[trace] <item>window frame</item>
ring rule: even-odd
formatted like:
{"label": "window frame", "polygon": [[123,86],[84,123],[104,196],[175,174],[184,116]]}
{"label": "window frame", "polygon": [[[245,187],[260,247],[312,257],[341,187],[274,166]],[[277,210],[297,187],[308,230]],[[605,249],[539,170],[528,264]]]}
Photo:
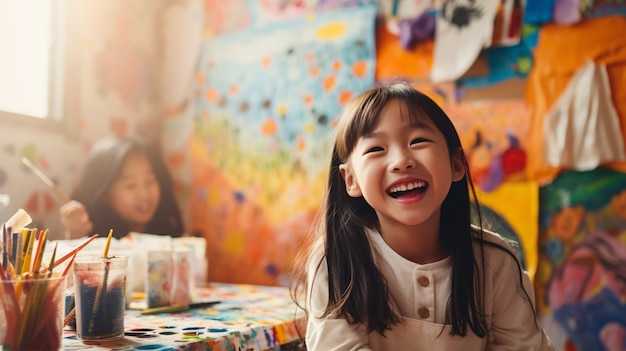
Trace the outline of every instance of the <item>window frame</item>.
{"label": "window frame", "polygon": [[0,109],[0,125],[7,125],[19,127],[25,126],[47,131],[60,132],[64,131],[65,119],[65,75],[66,69],[65,64],[67,56],[66,33],[66,19],[67,15],[66,0],[47,0],[52,2],[51,5],[50,16],[52,16],[50,24],[51,28],[52,42],[49,48],[50,53],[48,63],[48,99],[47,116],[40,117],[8,111]]}

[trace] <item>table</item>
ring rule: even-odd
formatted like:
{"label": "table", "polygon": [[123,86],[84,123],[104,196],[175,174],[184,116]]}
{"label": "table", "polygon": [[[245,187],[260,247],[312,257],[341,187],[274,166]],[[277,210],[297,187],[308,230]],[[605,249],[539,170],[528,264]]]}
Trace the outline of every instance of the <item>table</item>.
{"label": "table", "polygon": [[76,338],[75,331],[68,329],[64,330],[63,351],[80,350],[153,350],[164,351],[168,350],[195,351],[239,351],[280,350],[283,345],[300,341],[304,335],[305,319],[303,311],[299,309],[291,299],[288,288],[239,284],[212,283],[206,287],[196,288],[194,300],[216,300],[221,302],[208,308],[190,310],[182,312],[151,315],[142,315],[136,310],[127,310],[125,316],[125,337],[119,340],[106,342],[84,342]]}

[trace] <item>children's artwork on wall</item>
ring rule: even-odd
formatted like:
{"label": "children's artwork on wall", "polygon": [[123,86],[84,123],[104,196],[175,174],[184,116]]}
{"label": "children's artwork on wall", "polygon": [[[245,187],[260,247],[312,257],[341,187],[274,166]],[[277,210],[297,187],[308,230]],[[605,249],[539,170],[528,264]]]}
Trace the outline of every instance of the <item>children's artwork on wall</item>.
{"label": "children's artwork on wall", "polygon": [[479,74],[466,74],[455,81],[460,87],[467,88],[486,87],[511,78],[525,78],[531,70],[533,61],[532,56],[532,52],[538,36],[539,28],[527,25],[523,27],[524,29],[519,43],[511,46],[501,46],[491,47],[483,50],[483,54],[486,58],[487,72]]}
{"label": "children's artwork on wall", "polygon": [[195,132],[191,144],[193,167],[191,206],[192,216],[191,225],[194,233],[206,237],[208,242],[209,280],[214,281],[231,281],[275,284],[287,274],[302,237],[309,231],[323,196],[334,124],[344,104],[354,95],[374,84],[374,28],[376,7],[367,6],[317,14],[308,21],[280,22],[260,28],[252,28],[205,41],[199,67],[196,104],[197,112]]}
{"label": "children's artwork on wall", "polygon": [[528,128],[529,109],[521,100],[503,100],[501,101],[477,101],[443,105],[444,109],[449,115],[458,130],[463,147],[467,155],[473,180],[481,190],[486,192],[493,191],[504,182],[524,179],[524,172],[526,164],[526,135]]}
{"label": "children's artwork on wall", "polygon": [[[544,149],[554,141],[545,139],[544,125],[546,116],[563,94],[575,73],[591,60],[597,65],[605,65],[611,90],[611,100],[618,116],[622,118],[620,129],[622,136],[626,136],[626,124],[622,121],[626,113],[626,79],[626,41],[626,18],[622,16],[603,16],[582,21],[574,26],[547,24],[541,27],[541,33],[534,52],[533,68],[528,76],[526,91],[526,103],[533,107],[530,119],[530,130],[528,140],[528,156],[527,177],[537,181],[543,185],[549,183],[560,171],[568,169],[549,165],[544,157]],[[626,162],[613,162],[605,164],[616,170],[626,171]]]}
{"label": "children's artwork on wall", "polygon": [[490,192],[477,191],[478,200],[481,205],[481,212],[484,228],[495,232],[507,239],[514,241],[518,246],[512,245],[515,250],[524,268],[533,280],[536,273],[538,258],[537,252],[538,248],[537,243],[538,229],[536,224],[539,212],[539,187],[537,183],[528,181],[505,182],[494,191]]}
{"label": "children's artwork on wall", "polygon": [[620,129],[620,119],[611,100],[611,90],[605,65],[596,65],[591,59],[575,73],[565,90],[545,117],[544,126],[545,140],[552,141],[545,147],[544,156],[548,164],[553,166],[582,171],[591,170],[602,164],[615,161],[626,161],[624,141]]}
{"label": "children's artwork on wall", "polygon": [[626,174],[606,168],[599,168],[592,171],[582,172],[570,171],[563,173],[550,184],[540,188],[539,264],[536,279],[538,313],[557,350],[623,350],[626,346],[626,304],[624,300],[626,293]]}
{"label": "children's artwork on wall", "polygon": [[464,1],[444,0],[436,22],[433,67],[430,78],[434,82],[442,82],[455,80],[464,74],[478,57],[482,49],[491,45],[496,11],[500,4],[499,0]]}

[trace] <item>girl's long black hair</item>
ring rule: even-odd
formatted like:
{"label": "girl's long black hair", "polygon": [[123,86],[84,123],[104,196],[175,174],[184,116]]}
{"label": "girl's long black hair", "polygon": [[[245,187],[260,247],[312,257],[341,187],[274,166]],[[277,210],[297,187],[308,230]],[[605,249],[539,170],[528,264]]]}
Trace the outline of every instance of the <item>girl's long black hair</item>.
{"label": "girl's long black hair", "polygon": [[[380,229],[375,211],[362,197],[354,198],[348,195],[344,181],[339,171],[339,166],[347,161],[359,138],[373,130],[383,108],[392,100],[398,100],[407,106],[411,120],[429,119],[444,135],[450,155],[449,163],[455,157],[461,157],[465,170],[464,179],[452,183],[450,190],[441,207],[440,224],[440,244],[449,254],[452,268],[451,283],[451,293],[446,314],[446,324],[451,325],[451,335],[466,336],[469,327],[479,337],[485,337],[488,331],[484,311],[484,284],[479,273],[484,270],[484,259],[478,261],[474,255],[473,240],[480,242],[480,252],[483,256],[483,244],[496,245],[484,240],[479,207],[477,201],[470,201],[470,190],[476,200],[476,194],[460,139],[452,122],[442,109],[432,100],[406,83],[394,83],[375,87],[358,96],[344,112],[337,127],[337,137],[333,149],[324,208],[316,235],[323,237],[323,249],[328,271],[329,302],[321,317],[345,318],[351,325],[364,324],[369,332],[383,333],[401,320],[386,281],[374,262],[370,245],[363,227]],[[306,279],[307,263],[315,245],[309,243],[297,258],[292,285],[292,297],[303,308],[302,294],[309,289]],[[472,202],[479,222],[477,226],[472,226],[470,216]],[[519,277],[521,287],[522,273],[520,266]],[[323,259],[317,266],[318,270]]]}
{"label": "girl's long black hair", "polygon": [[115,136],[102,139],[93,145],[83,170],[81,181],[71,194],[71,198],[84,204],[93,224],[93,232],[105,236],[111,228],[115,237],[119,238],[129,233],[129,225],[115,213],[105,200],[111,186],[119,176],[123,165],[128,155],[134,152],[139,152],[147,156],[155,174],[160,188],[161,196],[156,213],[146,227],[146,232],[152,234],[169,235],[173,237],[179,237],[185,232],[181,214],[174,193],[172,178],[160,155],[155,148],[136,138]]}

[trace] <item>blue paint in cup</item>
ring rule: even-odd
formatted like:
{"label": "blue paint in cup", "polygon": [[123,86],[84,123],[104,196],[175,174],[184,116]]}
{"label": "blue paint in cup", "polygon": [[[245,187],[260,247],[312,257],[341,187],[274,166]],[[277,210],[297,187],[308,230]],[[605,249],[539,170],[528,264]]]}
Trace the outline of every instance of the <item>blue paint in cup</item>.
{"label": "blue paint in cup", "polygon": [[125,289],[127,266],[127,257],[116,256],[112,257],[76,257],[74,264],[76,311],[76,328],[77,336],[83,340],[112,340],[124,337]]}

